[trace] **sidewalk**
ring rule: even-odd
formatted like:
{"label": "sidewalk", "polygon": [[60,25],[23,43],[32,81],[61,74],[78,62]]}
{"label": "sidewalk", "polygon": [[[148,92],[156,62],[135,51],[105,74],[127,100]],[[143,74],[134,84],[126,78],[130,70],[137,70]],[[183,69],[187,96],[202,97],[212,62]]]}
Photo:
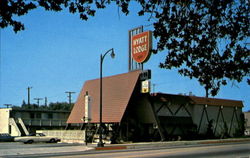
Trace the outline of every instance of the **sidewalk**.
{"label": "sidewalk", "polygon": [[103,147],[95,147],[95,150],[109,150],[128,149],[138,149],[157,148],[170,147],[187,145],[191,145],[206,144],[212,144],[227,143],[231,143],[246,142],[250,142],[250,138],[233,138],[229,139],[221,139],[207,140],[203,140],[185,141],[177,141],[159,142],[150,142],[140,143],[122,144],[107,144]]}

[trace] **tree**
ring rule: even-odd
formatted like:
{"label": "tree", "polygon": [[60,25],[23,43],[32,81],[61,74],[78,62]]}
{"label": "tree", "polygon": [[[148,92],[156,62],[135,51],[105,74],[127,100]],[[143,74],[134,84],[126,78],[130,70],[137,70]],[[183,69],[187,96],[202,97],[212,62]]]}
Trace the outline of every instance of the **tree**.
{"label": "tree", "polygon": [[71,105],[70,105],[66,102],[58,102],[54,103],[50,103],[48,109],[51,110],[71,110]]}
{"label": "tree", "polygon": [[[28,0],[30,1],[22,0],[1,0],[0,3],[0,27],[3,28],[10,26],[14,28],[13,29],[17,34],[17,32],[25,29],[23,23],[14,19],[15,16],[21,16],[26,14],[30,11],[39,7],[43,8],[47,11],[55,11],[57,12],[62,10],[68,8],[70,13],[79,13],[81,19],[83,20],[87,20],[89,15],[90,16],[94,16],[95,12],[95,10],[91,9],[90,4],[92,4],[94,0]],[[95,2],[97,8],[101,8],[103,7],[102,3],[102,0],[100,2],[96,1],[96,4]]]}
{"label": "tree", "polygon": [[[157,48],[152,52],[157,53],[164,51],[166,52],[166,60],[160,63],[160,67],[166,69],[176,68],[180,74],[191,79],[196,78],[201,85],[205,88],[207,98],[210,93],[214,97],[218,92],[222,84],[227,86],[228,80],[240,82],[245,78],[250,86],[250,49],[245,45],[250,35],[250,5],[248,0],[170,0],[166,1],[152,0],[135,0],[143,8],[137,13],[141,16],[148,16],[153,23],[154,27],[153,33],[157,41]],[[28,1],[22,0],[2,0],[0,6],[0,27],[4,28],[8,26],[12,26],[14,31],[17,32],[24,29],[24,25],[20,22],[13,19],[13,15],[21,16],[38,7],[42,7],[46,10],[55,11],[60,11],[68,8],[70,13],[78,13],[82,20],[87,20],[90,16],[94,16],[97,9],[104,8],[112,2],[115,2],[121,9],[123,13],[128,14],[129,8],[130,0],[48,0],[32,0]]]}
{"label": "tree", "polygon": [[[227,79],[241,82],[245,76],[249,77],[250,68],[250,52],[244,43],[250,34],[249,9],[249,2],[241,0],[237,1],[229,0],[171,0],[158,4],[162,7],[156,11],[156,7],[155,3],[149,4],[145,3],[144,12],[152,13],[157,20],[154,24],[154,36],[159,39],[157,47],[157,52],[166,49],[168,53],[164,62],[160,63],[160,67],[168,69],[177,68],[179,73],[190,78],[196,78],[206,91],[206,95],[208,98],[209,93],[214,97],[218,92],[221,85],[227,85]],[[248,84],[250,84],[249,78],[248,79]]]}
{"label": "tree", "polygon": [[71,109],[71,105],[70,105],[66,102],[62,102],[50,103],[49,106],[47,106],[43,105],[39,106],[35,104],[31,104],[29,105],[25,103],[25,102],[24,100],[22,104],[20,108],[20,106],[15,106],[15,108],[29,109],[44,110],[63,110],[70,111]]}

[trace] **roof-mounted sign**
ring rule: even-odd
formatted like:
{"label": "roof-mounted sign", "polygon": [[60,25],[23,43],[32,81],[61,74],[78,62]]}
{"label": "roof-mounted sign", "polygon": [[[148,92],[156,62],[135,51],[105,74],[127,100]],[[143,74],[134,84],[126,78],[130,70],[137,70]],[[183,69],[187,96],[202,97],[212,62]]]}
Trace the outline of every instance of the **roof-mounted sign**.
{"label": "roof-mounted sign", "polygon": [[146,31],[148,32],[143,32],[139,34],[134,35],[132,38],[132,43],[131,41],[132,47],[132,56],[135,61],[139,63],[143,63],[147,61],[149,58],[151,54],[152,42],[152,32],[150,31]]}

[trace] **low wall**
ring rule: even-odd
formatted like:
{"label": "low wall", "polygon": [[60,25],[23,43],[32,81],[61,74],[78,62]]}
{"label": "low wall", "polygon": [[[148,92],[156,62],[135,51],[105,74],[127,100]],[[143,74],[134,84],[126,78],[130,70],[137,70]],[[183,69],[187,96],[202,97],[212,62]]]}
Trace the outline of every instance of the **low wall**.
{"label": "low wall", "polygon": [[43,133],[47,136],[51,136],[56,137],[61,139],[61,142],[66,143],[85,143],[85,131],[83,130],[37,130],[36,133]]}

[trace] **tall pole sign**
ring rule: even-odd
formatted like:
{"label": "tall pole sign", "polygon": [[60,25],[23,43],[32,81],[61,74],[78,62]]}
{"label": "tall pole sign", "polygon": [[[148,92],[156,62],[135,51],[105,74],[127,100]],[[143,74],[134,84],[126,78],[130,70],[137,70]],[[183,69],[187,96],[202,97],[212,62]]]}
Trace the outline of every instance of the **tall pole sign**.
{"label": "tall pole sign", "polygon": [[[140,66],[141,70],[143,70],[143,63],[147,62],[151,55],[152,43],[152,32],[150,31],[143,32],[143,28],[142,26],[141,32],[137,32],[136,34],[132,35],[130,43],[130,51],[129,58],[132,58],[132,62],[133,61]],[[150,93],[150,85],[151,71],[149,70],[142,72],[140,76],[141,84],[141,93]],[[129,71],[134,70],[130,63],[129,64]]]}
{"label": "tall pole sign", "polygon": [[129,35],[128,42],[128,70],[129,72],[135,70],[139,70],[137,69],[143,70],[143,63],[139,63],[134,60],[132,56],[132,37],[135,35],[139,34],[143,32],[143,26],[142,26],[129,30],[128,35]]}
{"label": "tall pole sign", "polygon": [[138,63],[142,63],[146,62],[149,58],[151,54],[152,44],[152,32],[150,31],[146,31],[148,32],[143,32],[133,36],[132,39],[132,56],[134,60]]}

